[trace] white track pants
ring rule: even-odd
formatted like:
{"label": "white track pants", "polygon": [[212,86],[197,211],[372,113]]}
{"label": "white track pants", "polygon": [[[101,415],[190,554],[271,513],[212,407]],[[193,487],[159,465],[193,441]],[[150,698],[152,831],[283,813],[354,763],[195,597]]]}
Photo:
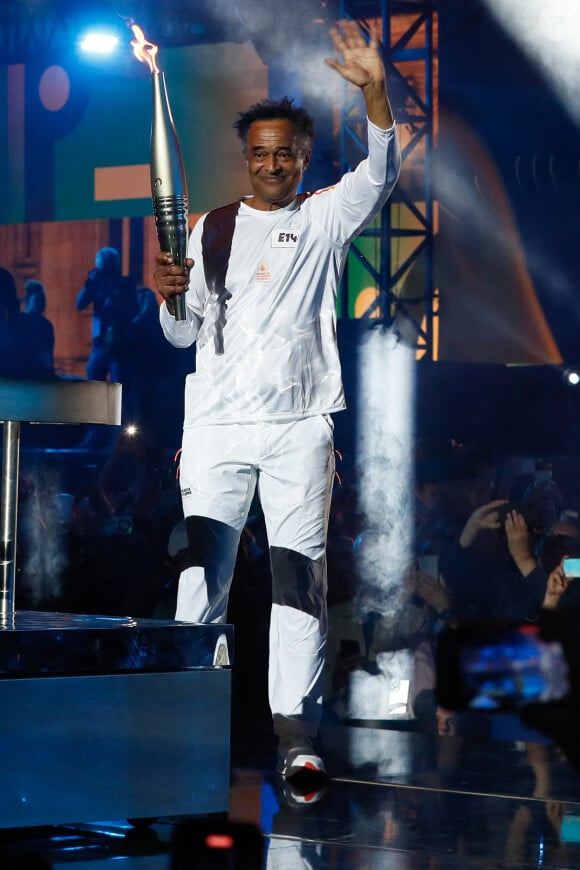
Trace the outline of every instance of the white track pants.
{"label": "white track pants", "polygon": [[236,561],[238,544],[257,485],[267,530],[273,581],[273,598],[270,629],[269,696],[275,731],[282,737],[298,732],[316,734],[322,707],[323,670],[327,632],[326,592],[326,536],[334,471],[333,422],[324,415],[286,423],[231,424],[200,427],[184,430],[180,477],[183,507],[194,566],[183,570],[179,582],[176,619],[191,622],[221,622],[225,619],[229,589]]}

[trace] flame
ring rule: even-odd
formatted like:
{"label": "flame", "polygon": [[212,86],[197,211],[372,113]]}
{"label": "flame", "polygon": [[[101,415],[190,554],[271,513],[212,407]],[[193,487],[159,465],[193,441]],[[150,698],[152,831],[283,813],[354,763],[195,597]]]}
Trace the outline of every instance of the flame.
{"label": "flame", "polygon": [[160,71],[156,61],[156,57],[158,50],[158,46],[148,41],[145,36],[141,28],[134,24],[130,26],[135,38],[131,43],[135,57],[142,62],[146,62],[149,66],[151,73],[159,73]]}

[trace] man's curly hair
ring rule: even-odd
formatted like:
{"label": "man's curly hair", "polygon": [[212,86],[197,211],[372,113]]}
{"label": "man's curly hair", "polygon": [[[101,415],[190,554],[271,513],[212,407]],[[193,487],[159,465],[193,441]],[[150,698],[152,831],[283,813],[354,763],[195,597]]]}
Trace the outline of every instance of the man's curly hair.
{"label": "man's curly hair", "polygon": [[237,131],[239,137],[242,142],[245,153],[248,133],[252,124],[257,121],[282,119],[291,121],[295,127],[299,146],[307,150],[311,149],[314,137],[314,121],[307,111],[301,107],[294,105],[294,100],[287,97],[278,100],[272,100],[266,99],[253,105],[249,109],[239,114],[233,126]]}

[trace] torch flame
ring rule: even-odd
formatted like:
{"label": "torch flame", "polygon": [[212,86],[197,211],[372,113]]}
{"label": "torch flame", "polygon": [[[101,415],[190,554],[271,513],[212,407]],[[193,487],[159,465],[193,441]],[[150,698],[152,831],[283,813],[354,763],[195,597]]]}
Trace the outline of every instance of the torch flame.
{"label": "torch flame", "polygon": [[160,71],[156,61],[156,57],[158,50],[158,46],[148,41],[145,36],[141,28],[134,24],[130,27],[136,39],[131,41],[135,57],[142,62],[146,62],[149,66],[151,73],[159,73]]}

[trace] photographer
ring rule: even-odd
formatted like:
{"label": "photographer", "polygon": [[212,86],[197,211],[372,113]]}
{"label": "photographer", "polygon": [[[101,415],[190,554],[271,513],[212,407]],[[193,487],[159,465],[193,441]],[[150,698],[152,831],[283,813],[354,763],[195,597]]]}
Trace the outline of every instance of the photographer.
{"label": "photographer", "polygon": [[95,268],[90,271],[85,282],[76,299],[76,309],[82,311],[92,305],[92,348],[87,364],[87,377],[92,380],[108,380],[115,382],[126,382],[128,377],[131,352],[132,319],[138,314],[137,296],[135,284],[129,277],[121,275],[121,260],[118,250],[106,246],[97,252],[95,260]]}
{"label": "photographer", "polygon": [[456,541],[442,560],[441,573],[452,595],[455,610],[461,620],[504,619],[519,621],[535,620],[543,602],[549,573],[537,560],[534,555],[541,531],[534,526],[532,518],[511,507],[503,500],[494,500],[475,509],[469,517]]}

